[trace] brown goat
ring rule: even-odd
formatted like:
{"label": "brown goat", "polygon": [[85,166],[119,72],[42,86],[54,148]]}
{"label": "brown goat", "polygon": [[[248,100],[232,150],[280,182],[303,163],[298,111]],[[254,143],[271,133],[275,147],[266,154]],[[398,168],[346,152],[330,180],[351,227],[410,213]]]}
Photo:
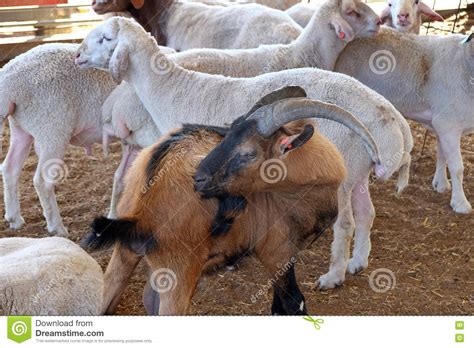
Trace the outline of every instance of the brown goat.
{"label": "brown goat", "polygon": [[[268,122],[259,122],[252,116],[261,112],[290,113],[293,108],[299,116],[292,119],[317,116],[335,120],[345,118],[345,125],[357,123],[350,114],[330,104],[313,102],[305,98],[283,99],[295,96],[295,88],[289,87],[275,92],[264,98],[247,116],[235,121],[230,129],[190,125],[186,125],[140,153],[132,165],[126,179],[126,186],[118,208],[118,221],[99,217],[92,225],[92,231],[85,244],[95,249],[115,244],[115,248],[105,276],[104,312],[113,313],[133,271],[143,255],[152,273],[165,269],[173,274],[174,287],[157,293],[152,290],[154,279],[145,288],[144,301],[149,313],[169,314],[185,314],[203,271],[227,259],[250,252],[255,254],[273,277],[274,296],[272,314],[306,314],[304,299],[296,283],[293,258],[308,237],[320,234],[337,215],[337,191],[346,174],[343,159],[334,145],[314,129],[314,124],[308,120],[291,121],[287,116],[274,121],[273,128],[268,129]],[[265,179],[262,169],[269,160],[278,161],[287,174],[278,182]],[[230,151],[233,157],[221,160],[222,168],[226,168],[226,174],[218,175],[219,168],[213,167],[209,159]],[[229,176],[233,185],[227,186],[215,183],[214,179],[229,185]],[[211,171],[215,175],[210,181],[206,175]],[[292,264],[281,273],[282,264]]]}

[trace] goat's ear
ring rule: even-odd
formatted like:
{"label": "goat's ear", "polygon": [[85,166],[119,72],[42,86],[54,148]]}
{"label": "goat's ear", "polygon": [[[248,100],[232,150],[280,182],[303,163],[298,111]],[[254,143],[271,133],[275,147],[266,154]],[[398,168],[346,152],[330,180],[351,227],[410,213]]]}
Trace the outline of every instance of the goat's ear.
{"label": "goat's ear", "polygon": [[136,9],[140,9],[144,6],[145,0],[131,0],[131,2],[134,8]]}
{"label": "goat's ear", "polygon": [[283,134],[277,139],[279,148],[279,156],[284,157],[290,152],[304,145],[308,141],[310,140],[314,133],[314,128],[311,124],[306,124],[301,132],[293,135],[288,135],[288,131],[282,127]]}
{"label": "goat's ear", "polygon": [[382,12],[381,12],[379,16],[380,16],[382,22],[385,23],[391,16],[390,6],[386,6]]}
{"label": "goat's ear", "polygon": [[354,38],[354,32],[352,28],[347,21],[343,19],[341,15],[336,15],[331,21],[332,26],[333,26],[337,36],[342,40],[348,42],[352,41]]}
{"label": "goat's ear", "polygon": [[444,18],[439,14],[433,10],[427,5],[423,2],[421,0],[418,4],[418,12],[430,18],[431,21],[439,21],[443,22],[444,20]]}
{"label": "goat's ear", "polygon": [[128,49],[123,43],[118,43],[110,59],[109,65],[109,69],[113,79],[118,83],[122,81],[124,73],[128,67],[129,63],[129,56]]}

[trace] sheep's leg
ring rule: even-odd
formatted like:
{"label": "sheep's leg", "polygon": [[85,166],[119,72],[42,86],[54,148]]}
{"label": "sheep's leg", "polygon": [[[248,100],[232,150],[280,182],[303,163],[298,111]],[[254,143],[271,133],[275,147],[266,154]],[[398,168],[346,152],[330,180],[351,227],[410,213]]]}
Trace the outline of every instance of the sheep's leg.
{"label": "sheep's leg", "polygon": [[119,199],[124,187],[124,183],[123,181],[128,168],[129,168],[139,151],[137,148],[132,147],[128,144],[122,142],[122,158],[120,163],[114,175],[113,187],[110,208],[108,216],[109,219],[113,219],[117,218],[117,207]]}
{"label": "sheep's leg", "polygon": [[108,314],[113,314],[120,301],[121,296],[126,287],[133,272],[142,258],[137,254],[133,252],[119,243],[116,243],[111,259],[107,267],[104,277],[104,294],[103,305],[101,313]]}
{"label": "sheep's leg", "polygon": [[403,190],[408,186],[409,182],[410,171],[411,161],[411,154],[404,152],[402,159],[397,182],[397,193],[401,194]]}
{"label": "sheep's leg", "polygon": [[[329,272],[321,276],[318,281],[320,289],[330,289],[342,284],[344,282],[350,251],[350,244],[354,233],[355,225],[351,202],[352,187],[347,187],[348,185],[344,184],[338,191],[338,203],[339,211],[337,219],[333,227],[334,235],[334,239],[332,245],[332,249],[331,262]],[[367,190],[368,188],[357,187],[357,189],[363,190],[363,189]]]}
{"label": "sheep's leg", "polygon": [[353,191],[352,200],[352,205],[354,213],[355,223],[355,233],[353,255],[348,264],[348,270],[350,274],[355,274],[368,267],[368,258],[370,253],[371,247],[370,235],[373,222],[375,218],[375,211],[368,188],[368,178],[366,178],[357,185]]}
{"label": "sheep's leg", "polygon": [[[158,293],[159,299],[159,315],[183,315],[187,314],[192,298],[201,275],[206,258],[201,259],[192,255],[176,259],[176,255],[188,255],[189,251],[185,249],[178,250],[174,248],[173,255],[170,255],[158,252],[157,254],[145,257],[150,267],[151,272],[149,280],[152,291]],[[194,249],[195,255],[203,254]],[[156,312],[156,307],[152,309]]]}
{"label": "sheep's leg", "polygon": [[465,195],[463,188],[463,173],[464,169],[460,146],[461,132],[452,131],[444,133],[442,132],[437,132],[441,145],[442,150],[447,159],[448,168],[450,173],[452,184],[451,206],[456,213],[463,213],[465,214],[471,212],[472,208]]}
{"label": "sheep's leg", "polygon": [[25,162],[29,154],[33,140],[33,137],[14,124],[10,120],[10,146],[5,160],[2,165],[3,182],[4,186],[5,218],[10,224],[10,228],[15,229],[19,229],[24,225],[24,220],[21,215],[18,190],[19,188],[19,179]]}
{"label": "sheep's leg", "polygon": [[[270,273],[273,286],[274,296],[271,310],[273,315],[302,315],[307,314],[305,303],[305,299],[298,286],[296,279],[294,268],[294,260],[293,255],[295,251],[292,243],[287,239],[286,234],[279,231],[274,231],[268,233],[266,238],[257,244],[255,250],[256,255]],[[283,264],[282,260],[287,262]]]}
{"label": "sheep's leg", "polygon": [[447,175],[446,160],[439,138],[437,136],[437,154],[436,169],[432,184],[434,189],[438,192],[442,193],[451,189],[450,183],[449,183]]}
{"label": "sheep's leg", "polygon": [[52,150],[48,147],[40,143],[34,145],[39,157],[38,167],[34,176],[34,185],[43,209],[43,214],[46,220],[48,232],[60,236],[67,236],[68,232],[62,221],[59,210],[54,190],[56,184],[66,179],[68,170],[63,160],[64,154],[67,144],[59,145]]}

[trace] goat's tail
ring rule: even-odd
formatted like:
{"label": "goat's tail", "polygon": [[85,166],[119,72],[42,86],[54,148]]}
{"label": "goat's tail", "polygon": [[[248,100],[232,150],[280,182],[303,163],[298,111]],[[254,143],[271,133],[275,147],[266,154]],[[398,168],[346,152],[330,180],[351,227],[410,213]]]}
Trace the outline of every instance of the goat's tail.
{"label": "goat's tail", "polygon": [[104,217],[98,217],[92,222],[90,232],[81,243],[83,247],[88,247],[91,251],[95,251],[109,248],[118,242],[133,251],[139,254],[145,254],[156,246],[156,241],[152,233],[146,233],[137,229],[137,220],[123,219],[111,219]]}

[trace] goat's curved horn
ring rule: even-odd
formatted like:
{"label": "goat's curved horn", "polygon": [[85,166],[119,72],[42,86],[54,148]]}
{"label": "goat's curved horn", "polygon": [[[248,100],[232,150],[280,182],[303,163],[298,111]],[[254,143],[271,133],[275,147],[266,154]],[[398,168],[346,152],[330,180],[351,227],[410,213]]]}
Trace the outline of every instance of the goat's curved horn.
{"label": "goat's curved horn", "polygon": [[281,127],[287,123],[301,119],[310,118],[321,118],[331,120],[342,124],[353,131],[362,138],[370,155],[375,164],[381,164],[378,148],[372,136],[365,126],[355,117],[349,112],[333,104],[306,98],[291,98],[293,99],[280,100],[269,105],[262,107],[254,112],[251,118],[256,119],[258,123],[258,130],[261,135],[265,137],[269,137]]}
{"label": "goat's curved horn", "polygon": [[252,115],[255,111],[264,106],[269,105],[279,100],[291,98],[296,98],[307,97],[306,91],[302,87],[298,86],[286,86],[272,92],[266,95],[259,100],[245,116],[246,118]]}

